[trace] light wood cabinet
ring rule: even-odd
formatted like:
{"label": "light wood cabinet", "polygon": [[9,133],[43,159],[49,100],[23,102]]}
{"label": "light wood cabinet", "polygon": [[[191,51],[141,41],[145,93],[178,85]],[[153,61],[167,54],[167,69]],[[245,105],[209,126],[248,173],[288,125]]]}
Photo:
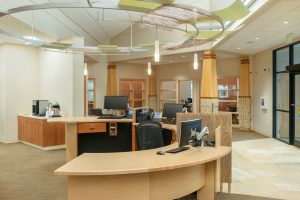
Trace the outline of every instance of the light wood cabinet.
{"label": "light wood cabinet", "polygon": [[64,123],[48,123],[46,118],[35,117],[31,116],[18,116],[18,132],[19,140],[43,147],[47,147],[61,145],[65,144],[65,127]]}

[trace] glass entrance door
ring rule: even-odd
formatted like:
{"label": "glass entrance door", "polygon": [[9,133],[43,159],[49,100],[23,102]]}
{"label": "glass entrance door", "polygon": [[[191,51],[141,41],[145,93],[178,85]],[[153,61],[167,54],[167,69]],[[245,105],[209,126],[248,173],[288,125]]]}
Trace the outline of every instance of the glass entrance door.
{"label": "glass entrance door", "polygon": [[299,75],[295,75],[295,104],[293,106],[295,109],[295,133],[294,144],[299,147],[300,147],[300,73]]}

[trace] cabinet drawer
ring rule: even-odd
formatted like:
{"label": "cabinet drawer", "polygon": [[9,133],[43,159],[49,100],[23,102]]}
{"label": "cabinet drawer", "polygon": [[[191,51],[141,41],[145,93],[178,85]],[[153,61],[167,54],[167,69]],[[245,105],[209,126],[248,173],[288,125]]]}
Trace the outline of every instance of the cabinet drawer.
{"label": "cabinet drawer", "polygon": [[106,123],[81,123],[77,125],[77,132],[80,133],[91,133],[102,132],[106,132]]}

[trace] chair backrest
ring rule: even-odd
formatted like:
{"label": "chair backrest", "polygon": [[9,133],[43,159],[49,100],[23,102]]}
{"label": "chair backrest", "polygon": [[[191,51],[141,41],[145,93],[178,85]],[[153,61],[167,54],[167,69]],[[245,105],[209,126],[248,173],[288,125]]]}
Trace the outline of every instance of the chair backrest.
{"label": "chair backrest", "polygon": [[88,114],[91,115],[97,116],[101,116],[102,114],[102,109],[98,108],[92,108],[94,109],[90,109]]}
{"label": "chair backrest", "polygon": [[164,146],[163,144],[162,127],[160,123],[154,122],[141,122],[137,127],[136,133],[138,146],[139,150],[143,150],[157,148]]}

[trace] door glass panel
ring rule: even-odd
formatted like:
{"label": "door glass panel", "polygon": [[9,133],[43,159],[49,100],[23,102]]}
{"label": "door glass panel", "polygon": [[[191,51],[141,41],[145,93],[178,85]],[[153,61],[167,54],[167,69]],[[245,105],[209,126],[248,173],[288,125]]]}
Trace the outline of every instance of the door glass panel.
{"label": "door glass panel", "polygon": [[277,111],[276,113],[277,117],[276,115],[277,120],[276,137],[283,140],[287,142],[289,142],[289,113],[287,112],[283,112]]}
{"label": "door glass panel", "polygon": [[276,70],[277,72],[282,71],[286,71],[286,66],[290,65],[289,64],[289,49],[288,47],[277,51],[276,54]]}
{"label": "door glass panel", "polygon": [[180,93],[179,96],[180,100],[179,103],[184,104],[185,102],[188,98],[192,98],[193,94],[192,93],[193,88],[192,85],[192,80],[188,80],[184,81],[180,81],[179,84],[180,90],[179,88]]}
{"label": "door glass panel", "polygon": [[294,46],[294,64],[300,64],[300,44],[298,44]]}
{"label": "door glass panel", "polygon": [[295,139],[296,141],[300,141],[300,75],[296,75],[295,78],[295,93],[296,91],[295,96]]}
{"label": "door glass panel", "polygon": [[277,109],[289,111],[289,74],[287,73],[279,73],[281,74],[277,74],[277,103],[276,107]]}

